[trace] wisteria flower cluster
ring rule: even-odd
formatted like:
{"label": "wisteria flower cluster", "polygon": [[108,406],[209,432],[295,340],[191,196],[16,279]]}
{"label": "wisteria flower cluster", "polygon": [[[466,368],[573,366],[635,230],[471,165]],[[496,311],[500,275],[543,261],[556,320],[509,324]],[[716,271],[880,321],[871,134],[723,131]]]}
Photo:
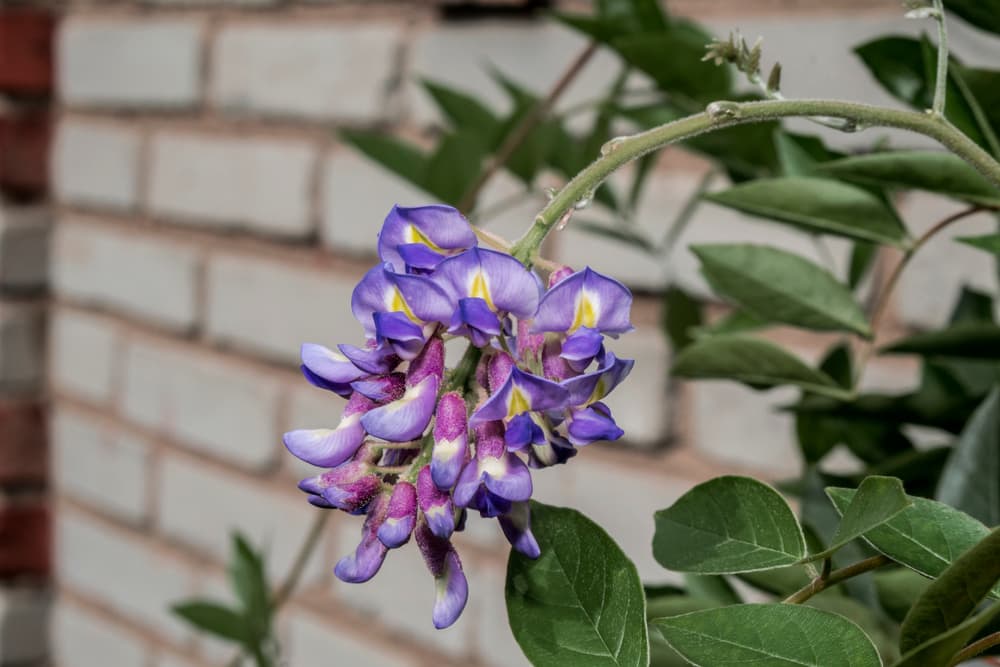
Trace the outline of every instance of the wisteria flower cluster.
{"label": "wisteria flower cluster", "polygon": [[[477,246],[477,237],[463,215],[449,206],[436,205],[412,208],[394,207],[378,235],[379,264],[370,270],[353,290],[352,310],[367,336],[365,346],[339,345],[337,351],[315,344],[302,345],[302,372],[311,383],[348,399],[337,428],[290,431],[283,438],[288,451],[304,461],[328,470],[299,483],[313,505],[365,516],[360,545],[335,566],[336,576],[346,582],[366,582],[378,572],[388,552],[414,538],[437,584],[432,622],[440,629],[454,624],[465,606],[469,592],[460,559],[449,538],[463,529],[468,511],[495,518],[514,549],[534,559],[541,553],[530,528],[531,469],[566,462],[582,445],[623,436],[603,398],[629,374],[634,361],[618,358],[605,347],[605,338],[630,331],[631,294],[625,286],[588,268],[577,273],[563,267],[549,275],[547,290],[538,276],[509,254]],[[459,337],[472,342],[454,370],[446,370],[444,341]]]}

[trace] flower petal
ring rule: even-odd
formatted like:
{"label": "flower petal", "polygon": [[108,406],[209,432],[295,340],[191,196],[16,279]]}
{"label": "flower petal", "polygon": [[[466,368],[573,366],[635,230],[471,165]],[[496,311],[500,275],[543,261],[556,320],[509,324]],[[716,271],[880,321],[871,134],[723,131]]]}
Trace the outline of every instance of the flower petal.
{"label": "flower petal", "polygon": [[402,398],[368,412],[361,418],[361,423],[366,431],[373,436],[392,442],[406,442],[418,438],[426,428],[434,412],[439,382],[435,376],[429,376],[417,385],[407,388]]}
{"label": "flower petal", "polygon": [[358,368],[368,373],[377,375],[388,373],[395,369],[400,360],[389,345],[376,345],[373,339],[368,347],[362,348],[346,344],[340,344],[337,349]]}
{"label": "flower petal", "polygon": [[383,563],[388,550],[377,538],[378,529],[385,518],[388,503],[385,495],[381,493],[371,504],[368,515],[362,528],[362,539],[354,553],[341,559],[335,567],[334,572],[338,579],[348,583],[362,583],[371,579],[378,571]]}
{"label": "flower petal", "polygon": [[530,318],[537,309],[541,292],[541,284],[537,277],[510,255],[482,248],[473,248],[468,251],[447,259],[438,266],[434,276],[455,300],[472,297],[482,299],[493,312],[508,312],[520,318]]}
{"label": "flower petal", "polygon": [[332,383],[339,384],[350,383],[362,377],[367,373],[356,366],[352,361],[342,354],[318,344],[306,343],[301,346],[301,353],[302,365],[317,376]]}
{"label": "flower petal", "polygon": [[456,392],[448,392],[441,397],[438,403],[434,431],[434,443],[430,468],[430,474],[436,486],[442,490],[450,489],[456,482],[468,454],[468,432],[466,406],[464,399]]}
{"label": "flower petal", "polygon": [[417,497],[415,487],[410,483],[403,481],[397,483],[391,495],[388,506],[387,515],[377,532],[378,539],[387,547],[391,549],[400,547],[408,541],[416,523]]}
{"label": "flower petal", "polygon": [[417,487],[418,504],[425,520],[433,533],[437,536],[445,539],[451,536],[455,529],[454,512],[450,494],[439,489],[434,483],[429,466],[425,466],[418,474]]}
{"label": "flower petal", "polygon": [[624,433],[622,429],[618,427],[611,415],[610,410],[602,403],[595,403],[590,406],[581,410],[574,410],[568,424],[567,428],[569,439],[574,445],[581,446],[600,440],[612,441],[620,438]]}
{"label": "flower petal", "polygon": [[432,619],[436,628],[441,629],[451,626],[458,619],[465,607],[468,597],[468,586],[459,557],[450,541],[437,537],[426,526],[422,525],[416,531],[417,542],[429,570],[434,577],[436,593]]}
{"label": "flower petal", "polygon": [[497,518],[505,536],[514,549],[528,557],[534,559],[538,558],[541,552],[538,544],[531,531],[530,524],[530,505],[526,502],[517,502],[512,505],[511,511]]}
{"label": "flower petal", "polygon": [[437,262],[430,266],[420,266],[412,264],[401,256],[399,245],[420,245],[428,251],[422,255],[428,259],[435,255],[439,263],[448,253],[476,246],[477,239],[468,222],[457,209],[444,205],[431,205],[419,207],[408,207],[394,206],[386,218],[379,234],[378,245],[379,256],[385,262],[389,262],[397,271],[403,271],[407,264],[419,268],[434,268]]}
{"label": "flower petal", "polygon": [[491,493],[511,501],[521,501],[528,500],[532,493],[532,481],[530,472],[527,466],[519,457],[512,453],[508,453],[499,458],[488,458],[480,461],[480,471],[486,487]]}
{"label": "flower petal", "polygon": [[633,329],[629,319],[632,300],[631,290],[618,281],[594,271],[589,267],[562,280],[543,296],[534,319],[532,332],[575,332],[581,327],[588,327],[604,333],[613,334],[624,333]]}
{"label": "flower petal", "polygon": [[569,391],[568,405],[577,406],[584,406],[602,399],[606,396],[628,376],[634,365],[634,360],[616,358],[613,353],[607,352],[601,362],[601,366],[594,371],[565,380],[560,384]]}
{"label": "flower petal", "polygon": [[564,406],[569,396],[569,391],[554,382],[524,372],[513,366],[510,375],[502,388],[483,403],[470,418],[470,423],[508,419],[525,412],[556,409]]}

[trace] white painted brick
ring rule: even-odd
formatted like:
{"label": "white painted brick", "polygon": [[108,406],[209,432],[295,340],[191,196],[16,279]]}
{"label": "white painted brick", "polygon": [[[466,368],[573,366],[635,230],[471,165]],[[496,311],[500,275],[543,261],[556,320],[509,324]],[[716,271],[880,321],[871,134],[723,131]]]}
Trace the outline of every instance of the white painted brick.
{"label": "white painted brick", "polygon": [[138,132],[128,127],[82,121],[64,120],[59,127],[52,157],[52,173],[53,187],[58,198],[72,203],[117,209],[131,209],[137,204],[138,188],[140,138]]}
{"label": "white painted brick", "polygon": [[475,584],[475,594],[480,601],[475,630],[478,649],[477,653],[484,658],[487,663],[496,667],[530,667],[530,663],[524,655],[514,638],[510,629],[505,600],[505,570],[499,566],[479,566],[474,569],[470,568]]}
{"label": "white painted brick", "polygon": [[310,144],[293,140],[229,137],[163,131],[154,136],[151,157],[149,195],[149,205],[154,214],[194,224],[246,229],[282,237],[305,237],[312,231],[313,223],[310,212],[312,173],[317,153]]}
{"label": "white painted brick", "polygon": [[199,254],[196,249],[176,244],[157,237],[144,237],[78,221],[66,221],[57,226],[54,241],[52,282],[57,293],[71,299],[114,309],[157,325],[180,331],[187,331],[193,327],[197,318],[197,282],[199,270]]}
{"label": "white painted brick", "polygon": [[46,589],[22,587],[5,586],[0,589],[0,664],[9,665],[19,665],[43,660],[48,654],[47,632],[52,596]]}
{"label": "white painted brick", "polygon": [[286,24],[282,25],[234,25],[224,28],[215,42],[212,84],[212,98],[218,106],[229,112],[300,116],[316,119],[342,118],[369,121],[383,114],[385,94],[401,32],[397,26],[370,23],[358,24],[343,23],[335,25]]}
{"label": "white painted brick", "polygon": [[[466,609],[454,625],[444,630],[435,630],[431,618],[434,601],[434,581],[427,569],[416,545],[411,542],[403,547],[390,551],[378,574],[371,580],[362,584],[349,584],[334,579],[334,593],[347,605],[361,612],[372,616],[416,641],[423,642],[451,656],[457,657],[468,654],[475,627],[474,619],[479,603],[480,592],[476,589],[477,581],[469,580],[470,593]],[[361,538],[362,517],[345,517],[336,527],[336,540],[338,555],[351,553]]]}
{"label": "white painted brick", "polygon": [[85,415],[60,407],[51,421],[51,441],[53,453],[53,470],[61,491],[99,510],[107,512],[127,521],[140,523],[148,517],[146,490],[148,486],[147,472],[149,465],[147,443],[132,436],[117,432]]}
{"label": "white painted brick", "polygon": [[418,661],[414,658],[404,658],[399,654],[389,652],[376,635],[351,636],[351,631],[325,623],[315,616],[307,613],[296,611],[290,614],[288,619],[289,631],[289,641],[286,647],[288,664],[322,664],[334,658],[341,665],[363,665],[367,667],[400,667],[417,665]]}
{"label": "white painted brick", "polygon": [[137,423],[155,430],[203,452],[220,457],[237,465],[254,469],[269,466],[276,456],[279,440],[277,417],[280,385],[257,369],[195,353],[191,350],[148,342],[136,342],[126,349],[122,410],[127,417]]}
{"label": "white painted brick", "polygon": [[735,382],[715,381],[697,381],[686,384],[692,401],[690,417],[693,421],[693,438],[696,448],[721,462],[752,468],[776,477],[799,474],[803,462],[795,438],[793,416],[777,409],[793,401],[797,392],[790,388],[781,388],[759,393]]}
{"label": "white painted brick", "polygon": [[635,364],[628,378],[603,401],[610,407],[617,424],[625,431],[623,442],[647,448],[663,444],[669,434],[671,410],[671,404],[668,389],[670,361],[667,340],[655,325],[644,325],[614,341],[610,341],[608,346],[618,357],[635,359]]}
{"label": "white painted brick", "polygon": [[199,22],[187,20],[158,20],[147,17],[138,17],[134,20],[70,20],[64,23],[59,35],[57,72],[59,89],[64,101],[71,105],[182,109],[193,107],[198,101],[200,84],[202,27]]}
{"label": "white painted brick", "polygon": [[[157,657],[153,664],[157,667],[201,667],[197,663],[189,661],[186,659],[171,655],[166,655],[164,654]],[[232,646],[230,643],[230,651],[232,651]]]}
{"label": "white painted brick", "polygon": [[0,303],[0,390],[13,391],[25,391],[35,389],[44,375],[44,336],[45,314],[43,309],[33,304]]}
{"label": "white painted brick", "polygon": [[192,595],[194,591],[193,572],[177,561],[163,554],[149,543],[103,524],[75,511],[61,510],[57,517],[57,570],[60,583],[105,604],[116,612],[151,629],[169,639],[180,642],[189,638],[192,631],[170,612],[170,606]]}
{"label": "white painted brick", "polygon": [[147,648],[139,638],[121,627],[64,599],[56,606],[53,631],[53,647],[60,667],[92,667],[96,665],[113,665],[117,667],[146,667],[148,655]]}
{"label": "white painted brick", "polygon": [[350,301],[354,286],[361,276],[347,276],[297,266],[287,262],[266,260],[256,257],[232,255],[218,255],[211,258],[208,269],[207,328],[209,335],[219,341],[235,345],[278,360],[298,363],[301,342],[314,342],[332,346],[341,342],[360,344],[364,336],[362,326],[351,316]]}
{"label": "white painted brick", "polygon": [[[990,293],[996,293],[996,277],[994,260],[988,253],[954,241],[955,237],[996,233],[996,221],[990,213],[983,213],[961,221],[946,229],[920,248],[903,273],[896,296],[896,307],[905,324],[922,328],[940,327],[946,323],[964,285]],[[962,204],[923,193],[912,193],[901,204],[901,213],[913,235],[917,236],[925,232],[930,226],[962,208]]]}
{"label": "white painted brick", "polygon": [[0,289],[14,291],[34,290],[44,286],[48,275],[48,250],[50,231],[51,212],[48,207],[40,205],[17,205],[0,201]]}
{"label": "white painted brick", "polygon": [[52,314],[50,329],[50,379],[59,389],[96,403],[105,403],[111,399],[116,376],[119,340],[115,328],[105,320],[75,311],[60,309]]}
{"label": "white painted brick", "polygon": [[[288,571],[301,542],[318,510],[309,505],[304,498],[297,502],[290,497],[266,491],[254,480],[242,480],[196,462],[168,457],[159,468],[160,478],[158,509],[160,525],[165,533],[175,539],[207,552],[220,560],[226,559],[230,550],[232,530],[241,530],[256,545],[263,547],[267,556],[269,572],[278,577]],[[318,548],[305,569],[304,582],[308,583],[332,566],[321,558],[324,549]]]}

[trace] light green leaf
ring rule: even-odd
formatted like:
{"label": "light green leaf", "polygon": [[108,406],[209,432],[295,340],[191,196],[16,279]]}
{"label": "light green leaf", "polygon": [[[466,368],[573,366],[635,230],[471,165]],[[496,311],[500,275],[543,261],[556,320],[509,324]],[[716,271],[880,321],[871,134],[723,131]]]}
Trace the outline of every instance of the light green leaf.
{"label": "light green leaf", "polygon": [[708,379],[728,379],[738,381],[758,388],[785,385],[795,385],[812,392],[840,399],[847,399],[850,395],[827,375],[806,365],[796,357],[773,344],[759,339],[735,335],[719,335],[700,339],[685,348],[678,357],[673,368],[673,373],[680,377]]}
{"label": "light green leaf", "polygon": [[778,221],[811,231],[905,247],[908,241],[907,235],[895,212],[877,196],[859,187],[828,179],[807,177],[785,177],[758,180],[738,185],[724,191],[704,195],[709,201],[753,215]]}
{"label": "light green leaf", "polygon": [[[885,523],[867,532],[864,537],[874,548],[893,560],[931,578],[936,578],[950,566],[957,557],[982,540],[990,532],[983,524],[966,514],[939,502],[923,498],[908,496],[912,505]],[[853,488],[827,488],[827,494],[841,514],[845,512],[856,492]],[[995,590],[994,595],[1000,596],[1000,590]]]}
{"label": "light green leaf", "polygon": [[535,561],[512,549],[508,562],[506,585],[507,610],[513,635],[532,664],[556,667],[632,667],[649,663],[649,646],[645,613],[645,596],[635,567],[603,529],[576,511],[533,502],[531,512],[532,528],[541,549],[541,556]]}
{"label": "light green leaf", "polygon": [[446,135],[440,142],[435,151],[427,161],[423,187],[443,202],[455,205],[479,174],[487,152],[484,139],[476,132],[469,130],[462,130],[453,134]]}
{"label": "light green leaf", "polygon": [[900,638],[900,649],[905,653],[963,623],[989,593],[1000,578],[1000,527],[977,544],[959,556],[927,589],[915,603],[903,621]]}
{"label": "light green leaf", "polygon": [[911,504],[904,491],[901,480],[889,477],[869,476],[863,480],[844,512],[835,534],[828,548],[817,554],[809,556],[806,560],[811,561],[827,558],[844,545],[887,521],[901,512]]}
{"label": "light green leaf", "polygon": [[255,634],[265,635],[270,632],[271,612],[270,591],[267,583],[263,558],[249,544],[243,535],[237,532],[232,535],[233,545],[232,554],[228,569],[229,578],[234,589],[245,610],[245,616],[254,627]]}
{"label": "light green leaf", "polygon": [[915,151],[896,151],[849,157],[816,166],[819,172],[841,179],[862,184],[895,189],[913,189],[934,192],[956,199],[986,206],[1000,206],[1000,189],[996,188],[968,163],[953,154],[941,151]]}
{"label": "light green leaf", "polygon": [[487,140],[495,136],[499,128],[500,122],[492,112],[476,98],[462,91],[450,87],[442,83],[426,79],[421,82],[425,89],[456,130],[467,129],[474,130]]}
{"label": "light green leaf", "polygon": [[[687,573],[684,577],[685,588],[689,595],[711,600],[719,604],[736,604],[742,601],[725,576],[717,575],[703,575]],[[650,618],[654,617],[648,614]]]}
{"label": "light green leaf", "polygon": [[194,600],[174,605],[173,612],[198,629],[225,639],[246,645],[252,641],[252,634],[245,618],[238,612],[215,602],[200,600]]}
{"label": "light green leaf", "polygon": [[692,245],[692,250],[702,262],[702,270],[713,289],[721,296],[761,318],[814,330],[838,330],[851,331],[867,337],[872,333],[864,314],[849,290],[824,269],[794,254],[772,247],[747,244]]}
{"label": "light green leaf", "polygon": [[881,353],[914,354],[929,357],[941,357],[963,359],[996,360],[1000,359],[1000,327],[992,322],[976,321],[962,321],[940,330],[915,334],[881,349]]}
{"label": "light green leaf", "polygon": [[872,667],[882,665],[881,658],[871,641],[859,627],[842,616],[805,606],[785,604],[749,604],[723,607],[653,621],[669,644],[693,664],[700,667],[718,667],[725,665],[752,664],[756,667]]}
{"label": "light green leaf", "polygon": [[696,338],[718,335],[746,333],[768,327],[769,321],[744,311],[735,310],[712,323],[693,328],[692,335]]}
{"label": "light green leaf", "polygon": [[989,526],[1000,526],[1000,388],[995,387],[970,418],[952,451],[940,479],[936,499],[970,515]]}
{"label": "light green leaf", "polygon": [[961,624],[915,648],[904,656],[891,667],[948,667],[951,663],[954,656],[974,637],[991,622],[1000,615],[1000,604],[994,604],[985,611],[967,620]]}
{"label": "light green leaf", "polygon": [[341,130],[339,135],[342,140],[358,149],[361,153],[393,173],[423,189],[425,172],[428,158],[414,146],[402,140],[387,135],[383,132],[352,130]]}
{"label": "light green leaf", "polygon": [[983,250],[992,254],[1000,256],[1000,233],[990,234],[972,237],[960,237],[955,240],[976,248]]}
{"label": "light green leaf", "polygon": [[805,555],[805,540],[797,520],[782,496],[770,486],[748,477],[724,476],[697,485],[682,496],[671,507],[655,512],[654,556],[659,563],[669,570],[702,574],[724,574],[777,568],[793,564]]}

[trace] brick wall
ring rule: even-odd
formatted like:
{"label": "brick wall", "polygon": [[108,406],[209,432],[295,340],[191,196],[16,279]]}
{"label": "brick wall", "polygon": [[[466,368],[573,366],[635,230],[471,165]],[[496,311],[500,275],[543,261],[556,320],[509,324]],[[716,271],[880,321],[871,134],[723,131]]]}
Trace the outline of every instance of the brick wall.
{"label": "brick wall", "polygon": [[[333,140],[332,127],[377,124],[414,137],[436,119],[412,81],[423,74],[500,99],[479,65],[493,61],[539,91],[551,84],[583,42],[563,29],[540,20],[442,21],[432,3],[353,3],[316,0],[123,0],[113,3],[70,2],[58,32],[59,120],[50,162],[58,214],[52,246],[52,300],[48,351],[53,475],[56,483],[55,562],[61,593],[52,633],[59,667],[187,667],[225,663],[228,649],[189,631],[166,612],[169,603],[193,594],[225,595],[223,567],[230,529],[239,528],[268,549],[272,574],[285,573],[314,513],[293,486],[306,470],[282,452],[279,434],[292,427],[329,425],[339,416],[339,401],[306,385],[295,370],[299,342],[359,341],[361,332],[347,309],[353,284],[369,264],[375,232],[392,203],[423,204],[428,199]],[[727,384],[667,385],[670,353],[657,330],[657,302],[637,300],[637,332],[621,340],[620,354],[637,358],[636,372],[611,402],[632,444],[593,446],[567,466],[535,475],[539,499],[581,509],[608,528],[651,581],[664,578],[649,553],[653,511],[670,503],[692,483],[729,470],[773,478],[794,472],[799,465],[788,418],[766,410],[788,396],[752,392]],[[456,627],[436,633],[429,620],[433,588],[413,548],[394,552],[375,581],[359,587],[334,582],[330,566],[357,541],[358,521],[338,515],[321,541],[300,589],[280,618],[280,634],[291,664],[516,666],[525,664],[507,629],[502,593],[505,546],[494,526],[473,520],[460,541],[473,591],[469,606]],[[885,101],[847,52],[849,46],[885,29],[913,30],[897,17],[897,2],[851,3],[849,20],[816,9],[819,2],[689,2],[676,3],[683,11],[697,11],[721,31],[741,23],[749,34],[763,33],[786,63],[796,51],[807,53],[800,69],[786,66],[785,89],[810,95],[822,84],[806,67],[817,62],[839,62],[833,93]],[[555,240],[556,257],[615,273],[641,289],[660,286],[669,278],[704,291],[690,255],[682,249],[661,264],[569,229]],[[943,318],[948,294],[962,281],[990,276],[985,256],[943,242],[933,282],[907,281],[898,306],[905,323],[923,324]],[[658,233],[696,182],[701,165],[667,155],[641,209],[641,224]],[[705,207],[683,240],[754,238],[816,255],[802,237]],[[2,339],[31,347],[38,340],[32,302],[0,307]],[[567,105],[585,98],[617,72],[613,58],[603,54],[565,97]],[[514,235],[527,224],[539,202],[530,201],[491,224]],[[882,385],[911,382],[914,368],[899,362],[875,368]],[[33,248],[31,229],[0,224],[0,250],[15,238]],[[37,379],[37,366],[0,365],[0,378]],[[782,332],[800,351],[815,358],[823,341]],[[40,428],[32,409],[9,406],[29,434]],[[934,219],[934,208],[921,201],[907,207],[917,225]],[[514,186],[500,178],[486,192],[487,201],[502,198]],[[974,63],[977,42],[957,26],[955,42],[969,38]],[[14,598],[0,597],[1,616]]]}

